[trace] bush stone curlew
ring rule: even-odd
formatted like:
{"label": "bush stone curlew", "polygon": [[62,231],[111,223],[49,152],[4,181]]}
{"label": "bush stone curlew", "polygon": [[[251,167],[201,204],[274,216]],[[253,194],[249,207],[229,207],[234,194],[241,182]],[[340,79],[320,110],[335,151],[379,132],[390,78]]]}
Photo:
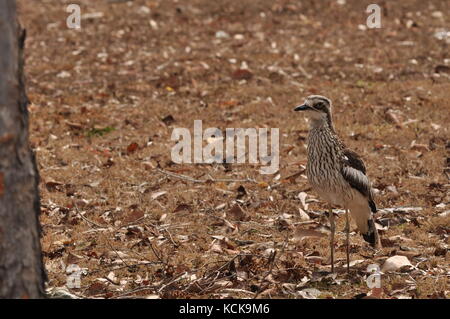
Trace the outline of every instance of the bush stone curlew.
{"label": "bush stone curlew", "polygon": [[350,230],[349,211],[364,239],[373,247],[380,247],[380,242],[372,214],[376,212],[376,207],[370,182],[366,174],[366,166],[358,154],[347,148],[337,135],[334,128],[332,117],[332,104],[328,98],[318,95],[307,96],[303,105],[295,107],[294,111],[303,111],[309,119],[310,130],[308,138],[307,157],[307,177],[314,191],[329,204],[329,216],[331,232],[330,246],[331,250],[331,271],[334,272],[334,246],[335,224],[332,207],[336,205],[344,208],[346,213],[346,236],[347,270],[349,272],[349,234]]}

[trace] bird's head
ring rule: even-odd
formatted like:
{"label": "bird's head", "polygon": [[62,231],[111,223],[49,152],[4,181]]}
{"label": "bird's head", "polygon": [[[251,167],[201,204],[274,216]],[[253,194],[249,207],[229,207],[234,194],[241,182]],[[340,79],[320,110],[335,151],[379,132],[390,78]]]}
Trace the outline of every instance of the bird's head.
{"label": "bird's head", "polygon": [[311,95],[306,98],[303,104],[298,106],[294,108],[294,111],[301,111],[305,113],[305,114],[312,123],[313,124],[327,122],[332,128],[331,115],[331,109],[332,107],[331,100],[323,96],[317,95]]}

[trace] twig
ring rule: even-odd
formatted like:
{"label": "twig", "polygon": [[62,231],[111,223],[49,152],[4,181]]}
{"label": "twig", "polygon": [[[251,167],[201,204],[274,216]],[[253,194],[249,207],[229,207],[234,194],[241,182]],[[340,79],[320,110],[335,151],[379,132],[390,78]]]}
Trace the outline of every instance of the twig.
{"label": "twig", "polygon": [[[275,251],[268,257],[270,257],[268,261],[269,267],[269,269],[260,281],[263,282],[271,273],[272,275],[273,268],[275,265],[275,261],[277,254],[277,250],[273,250]],[[277,255],[281,256],[284,252],[284,251],[288,244],[288,239],[287,237],[281,249],[281,253]],[[255,299],[266,289],[260,289],[253,297],[253,299]],[[264,287],[266,288],[270,285],[268,284]]]}
{"label": "twig", "polygon": [[90,224],[96,226],[98,228],[106,228],[106,229],[108,228],[103,225],[98,224],[88,219],[79,212],[78,206],[74,203],[76,213],[84,220]]}
{"label": "twig", "polygon": [[168,230],[169,229],[165,228],[161,230],[165,231],[169,236],[169,239],[176,248],[179,247],[179,244],[176,243],[173,238],[171,234]]}
{"label": "twig", "polygon": [[212,274],[216,273],[220,273],[220,271],[229,266],[234,260],[240,256],[244,255],[242,254],[237,254],[228,261],[221,266],[215,270],[212,271],[208,274],[203,277],[205,278],[209,278]]}
{"label": "twig", "polygon": [[107,240],[106,243],[109,247],[110,249],[114,251],[117,256],[123,263],[126,267],[130,267],[120,255],[116,249],[110,244],[109,240]]}
{"label": "twig", "polygon": [[183,277],[188,273],[186,272],[183,273],[176,277],[172,280],[168,282],[169,283],[163,285],[158,289],[158,293],[161,293],[165,288],[182,279],[183,279]]}
{"label": "twig", "polygon": [[232,275],[221,277],[219,279],[219,272],[214,279],[210,280],[207,284],[207,286],[200,291],[199,294],[202,294],[214,291],[216,289],[212,289],[214,288],[214,285],[217,281],[225,279],[230,279],[235,276],[233,275]]}
{"label": "twig", "polygon": [[156,251],[156,250],[153,246],[153,245],[149,239],[149,243],[152,250],[156,257],[162,264],[167,265],[167,264],[159,255]]}
{"label": "twig", "polygon": [[303,75],[308,79],[310,79],[313,77],[308,73],[307,73],[305,69],[300,65],[298,65],[298,68]]}
{"label": "twig", "polygon": [[[107,271],[114,271],[119,270],[125,268],[132,268],[140,266],[147,266],[160,264],[163,263],[159,261],[156,261],[152,262],[147,262],[131,264],[132,265],[119,266],[113,265],[115,264],[106,265],[101,269],[90,271],[89,272],[90,275]],[[103,268],[105,267],[111,267],[107,269],[105,269]]]}
{"label": "twig", "polygon": [[123,293],[115,296],[113,296],[109,299],[118,299],[125,296],[138,292],[144,291],[147,290],[151,290],[156,291],[156,288],[158,287],[152,286],[149,286],[145,287],[139,287]]}
{"label": "twig", "polygon": [[214,178],[210,176],[210,179],[196,179],[186,175],[180,174],[175,173],[156,168],[157,171],[168,176],[180,179],[185,180],[196,183],[220,182],[245,182],[256,183],[258,182],[253,179],[248,178],[246,179],[222,179]]}
{"label": "twig", "polygon": [[224,293],[242,293],[252,295],[256,294],[254,292],[242,289],[228,288],[226,288],[224,289],[219,292]]}

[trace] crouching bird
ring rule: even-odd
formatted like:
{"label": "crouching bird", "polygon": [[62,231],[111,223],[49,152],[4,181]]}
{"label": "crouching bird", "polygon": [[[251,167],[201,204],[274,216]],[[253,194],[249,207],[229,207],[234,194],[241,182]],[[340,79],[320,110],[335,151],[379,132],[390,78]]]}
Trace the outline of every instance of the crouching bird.
{"label": "crouching bird", "polygon": [[380,247],[380,239],[374,222],[373,215],[376,211],[373,193],[370,182],[366,174],[366,166],[358,154],[347,148],[337,135],[334,128],[332,116],[332,105],[330,99],[319,95],[312,95],[307,97],[303,105],[295,107],[294,111],[301,111],[308,117],[310,127],[307,150],[307,164],[306,171],[309,182],[316,193],[329,204],[329,216],[331,232],[330,244],[331,248],[331,271],[334,272],[334,246],[335,224],[331,206],[340,206],[346,210],[346,233],[347,269],[349,273],[349,234],[350,230],[349,211],[365,241],[375,248]]}

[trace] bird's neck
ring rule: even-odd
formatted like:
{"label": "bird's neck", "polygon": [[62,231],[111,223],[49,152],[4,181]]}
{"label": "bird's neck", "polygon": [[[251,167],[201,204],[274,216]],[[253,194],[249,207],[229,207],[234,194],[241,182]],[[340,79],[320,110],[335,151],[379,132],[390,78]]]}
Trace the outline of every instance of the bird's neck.
{"label": "bird's neck", "polygon": [[333,132],[335,132],[331,116],[327,115],[326,117],[314,118],[310,119],[310,128],[311,130],[324,129],[328,129],[332,131]]}

